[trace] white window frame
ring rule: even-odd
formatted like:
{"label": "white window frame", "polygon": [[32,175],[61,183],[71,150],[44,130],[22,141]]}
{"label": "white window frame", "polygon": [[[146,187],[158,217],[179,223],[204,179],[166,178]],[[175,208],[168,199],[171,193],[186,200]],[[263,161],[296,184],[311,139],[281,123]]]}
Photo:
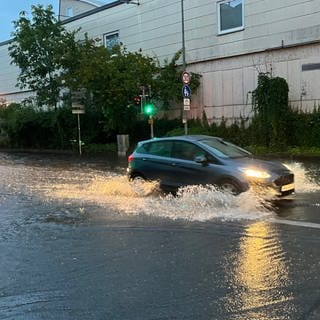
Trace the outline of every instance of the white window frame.
{"label": "white window frame", "polygon": [[113,47],[108,47],[107,44],[107,38],[117,35],[118,42],[116,43],[119,44],[120,44],[119,37],[119,30],[117,30],[115,31],[109,32],[104,34],[103,37],[104,45],[106,48],[111,50],[112,48]]}
{"label": "white window frame", "polygon": [[[245,26],[244,21],[245,14],[244,16],[244,10],[245,0],[222,0],[217,2],[217,8],[218,20],[217,18],[218,24],[218,34],[221,35],[235,32],[244,30]],[[239,26],[233,28],[222,30],[221,29],[221,5],[228,3],[232,3],[233,2],[240,2],[242,5],[242,14],[241,18],[242,24]]]}

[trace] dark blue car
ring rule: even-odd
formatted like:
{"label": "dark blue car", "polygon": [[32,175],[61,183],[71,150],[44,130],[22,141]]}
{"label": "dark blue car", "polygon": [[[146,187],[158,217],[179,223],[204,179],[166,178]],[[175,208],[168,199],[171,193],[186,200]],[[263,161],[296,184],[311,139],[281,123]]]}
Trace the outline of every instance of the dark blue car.
{"label": "dark blue car", "polygon": [[235,194],[247,191],[250,187],[268,188],[277,196],[285,196],[294,193],[294,174],[285,166],[281,162],[266,161],[257,159],[249,152],[221,138],[202,135],[187,135],[183,136],[157,138],[139,142],[135,150],[128,158],[128,166],[127,170],[130,181],[142,180],[159,182],[160,188],[166,191],[175,192],[181,187],[189,185],[214,185]]}

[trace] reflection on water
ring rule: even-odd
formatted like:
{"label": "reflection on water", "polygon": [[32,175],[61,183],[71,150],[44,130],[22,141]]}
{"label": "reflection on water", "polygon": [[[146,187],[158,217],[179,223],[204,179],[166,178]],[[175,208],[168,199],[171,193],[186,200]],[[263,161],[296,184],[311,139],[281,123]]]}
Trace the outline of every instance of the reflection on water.
{"label": "reflection on water", "polygon": [[[226,305],[229,306],[229,311],[238,310],[237,315],[231,319],[238,320],[256,319],[263,320],[272,319],[285,320],[289,320],[294,310],[294,305],[290,303],[293,298],[290,292],[287,291],[289,284],[289,272],[287,263],[287,259],[281,245],[275,226],[267,223],[259,222],[249,225],[246,229],[246,233],[240,241],[240,247],[232,266],[233,270],[231,277],[231,285],[233,289],[232,293],[227,299]],[[272,314],[270,305],[281,306],[282,316],[276,314]],[[286,291],[282,290],[285,287]]]}

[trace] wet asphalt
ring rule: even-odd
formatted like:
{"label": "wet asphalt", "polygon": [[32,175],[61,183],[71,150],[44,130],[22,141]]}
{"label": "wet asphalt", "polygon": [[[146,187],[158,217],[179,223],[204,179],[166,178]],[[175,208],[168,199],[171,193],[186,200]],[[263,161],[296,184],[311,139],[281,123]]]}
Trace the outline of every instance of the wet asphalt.
{"label": "wet asphalt", "polygon": [[20,320],[61,319],[133,319],[206,319],[229,320],[320,320],[320,207],[319,164],[311,162],[290,162],[296,174],[297,193],[293,201],[267,203],[251,194],[245,194],[238,197],[201,190],[187,190],[177,198],[156,193],[146,198],[137,196],[128,185],[125,174],[125,159],[110,158],[106,159],[79,158],[75,156],[0,152],[0,319]]}

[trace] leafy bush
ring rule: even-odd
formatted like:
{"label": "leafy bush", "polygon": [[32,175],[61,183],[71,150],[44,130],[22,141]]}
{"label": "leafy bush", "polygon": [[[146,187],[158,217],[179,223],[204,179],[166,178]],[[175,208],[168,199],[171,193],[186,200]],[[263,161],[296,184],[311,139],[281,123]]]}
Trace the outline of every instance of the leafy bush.
{"label": "leafy bush", "polygon": [[287,139],[288,117],[291,111],[288,104],[288,96],[289,88],[287,82],[284,78],[278,77],[273,78],[266,74],[259,74],[258,79],[258,85],[253,94],[253,107],[255,114],[253,124],[256,129],[256,142],[259,144],[265,145],[274,150],[283,150],[287,145]]}
{"label": "leafy bush", "polygon": [[[78,137],[77,118],[68,107],[59,108],[55,111],[46,111],[22,106],[18,104],[12,104],[9,106],[0,108],[0,147],[56,149],[76,150]],[[246,148],[256,154],[264,154],[276,151],[284,151],[293,156],[309,155],[316,156],[320,155],[320,109],[316,108],[310,113],[304,113],[300,111],[290,111],[287,116],[287,128],[286,147],[276,150],[273,144],[257,139],[261,134],[259,120],[253,119],[250,125],[246,126],[244,120],[227,127],[225,122],[209,125],[207,121],[197,119],[188,121],[188,134],[202,134],[222,137],[236,144]],[[80,116],[81,126],[81,136],[84,143],[84,153],[116,152],[116,138],[117,132],[105,126],[103,115],[96,111],[92,110]],[[154,119],[154,133],[156,137],[180,135],[184,135],[184,126],[181,119]],[[132,122],[128,131],[131,150],[138,141],[150,138],[150,126],[147,118]]]}

